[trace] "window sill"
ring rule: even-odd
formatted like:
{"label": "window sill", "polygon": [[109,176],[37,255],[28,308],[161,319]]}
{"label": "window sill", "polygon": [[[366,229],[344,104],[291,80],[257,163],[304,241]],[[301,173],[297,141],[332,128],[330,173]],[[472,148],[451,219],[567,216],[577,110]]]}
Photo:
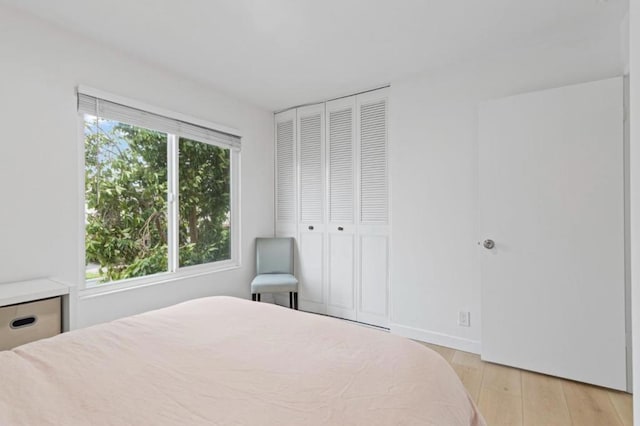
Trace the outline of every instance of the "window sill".
{"label": "window sill", "polygon": [[177,272],[170,272],[155,274],[150,276],[135,278],[109,283],[87,286],[83,289],[79,290],[78,295],[80,300],[136,289],[152,286],[170,283],[184,279],[214,274],[220,272],[234,270],[240,268],[240,264],[234,261],[230,260],[218,262],[214,265],[200,265],[182,268]]}

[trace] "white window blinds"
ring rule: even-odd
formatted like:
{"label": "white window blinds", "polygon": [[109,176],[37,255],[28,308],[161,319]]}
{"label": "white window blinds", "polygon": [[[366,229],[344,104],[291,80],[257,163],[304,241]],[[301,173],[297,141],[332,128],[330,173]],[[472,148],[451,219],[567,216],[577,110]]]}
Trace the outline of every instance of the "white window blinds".
{"label": "white window blinds", "polygon": [[125,105],[98,98],[94,96],[78,92],[78,112],[93,115],[97,117],[118,121],[132,125],[172,134],[189,139],[236,150],[240,150],[241,142],[240,137],[173,118],[146,111]]}

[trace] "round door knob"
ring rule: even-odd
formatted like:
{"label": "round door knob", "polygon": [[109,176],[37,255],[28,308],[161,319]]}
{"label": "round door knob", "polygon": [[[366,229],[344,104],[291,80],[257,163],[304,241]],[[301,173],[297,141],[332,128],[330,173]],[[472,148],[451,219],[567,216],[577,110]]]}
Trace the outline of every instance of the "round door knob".
{"label": "round door knob", "polygon": [[485,239],[483,243],[483,247],[486,249],[492,249],[495,247],[495,243],[494,241],[490,239]]}

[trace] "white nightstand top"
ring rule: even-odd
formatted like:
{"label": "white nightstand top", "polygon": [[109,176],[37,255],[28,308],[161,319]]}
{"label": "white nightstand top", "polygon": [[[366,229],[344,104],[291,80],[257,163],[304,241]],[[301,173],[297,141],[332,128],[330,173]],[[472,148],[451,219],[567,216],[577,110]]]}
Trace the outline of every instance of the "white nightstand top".
{"label": "white nightstand top", "polygon": [[0,283],[0,306],[4,306],[33,301],[53,297],[69,294],[69,288],[68,286],[46,278],[32,280],[6,283]]}

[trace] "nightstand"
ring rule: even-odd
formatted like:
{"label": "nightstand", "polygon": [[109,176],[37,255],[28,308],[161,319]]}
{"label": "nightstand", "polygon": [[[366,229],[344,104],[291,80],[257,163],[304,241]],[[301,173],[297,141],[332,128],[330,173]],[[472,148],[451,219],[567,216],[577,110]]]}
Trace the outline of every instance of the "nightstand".
{"label": "nightstand", "polygon": [[63,321],[63,305],[66,305],[70,289],[68,286],[49,279],[43,278],[33,280],[0,284],[0,350],[7,350],[26,343],[56,335],[62,331]]}

